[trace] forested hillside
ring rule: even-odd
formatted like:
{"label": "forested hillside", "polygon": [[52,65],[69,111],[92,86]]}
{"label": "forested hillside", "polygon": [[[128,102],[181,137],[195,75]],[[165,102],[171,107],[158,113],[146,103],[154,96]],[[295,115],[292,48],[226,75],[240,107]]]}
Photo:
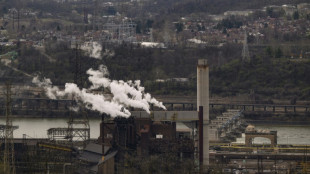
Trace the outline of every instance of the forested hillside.
{"label": "forested hillside", "polygon": [[[143,49],[128,45],[123,45],[115,49],[115,54],[112,56],[104,56],[102,60],[91,58],[80,53],[82,64],[82,71],[85,72],[90,68],[97,68],[101,64],[107,65],[111,79],[120,80],[135,80],[140,79],[148,92],[159,95],[163,94],[176,95],[196,95],[196,68],[197,60],[201,58],[208,59],[210,66],[210,91],[212,95],[225,96],[232,96],[240,94],[248,94],[253,93],[256,95],[269,98],[285,98],[308,99],[310,96],[310,59],[304,59],[274,58],[274,57],[258,55],[249,62],[242,62],[240,57],[241,51],[240,46],[228,46],[221,48],[212,47],[197,49],[177,49],[173,50],[165,49]],[[13,65],[30,74],[34,74],[40,72],[44,77],[51,78],[55,85],[62,85],[67,82],[72,82],[74,77],[75,59],[75,51],[70,49],[63,43],[49,45],[47,53],[52,57],[56,59],[56,62],[50,62],[36,50],[26,47],[21,48],[20,55]],[[189,81],[182,82],[172,79],[175,78],[187,78]],[[87,75],[83,73],[83,79],[86,81]],[[222,51],[222,57],[219,56],[218,51]]]}

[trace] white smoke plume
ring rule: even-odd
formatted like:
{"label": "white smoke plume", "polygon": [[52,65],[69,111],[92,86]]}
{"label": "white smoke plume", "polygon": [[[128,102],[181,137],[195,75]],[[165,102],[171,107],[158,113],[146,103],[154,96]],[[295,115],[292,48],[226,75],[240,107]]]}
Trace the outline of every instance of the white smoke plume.
{"label": "white smoke plume", "polygon": [[[106,67],[102,65],[100,65],[98,70],[89,69],[87,73],[89,76],[88,80],[92,83],[92,86],[88,89],[83,88],[83,89],[78,88],[76,84],[72,83],[66,83],[64,90],[60,90],[56,87],[53,87],[50,79],[46,79],[44,78],[41,82],[36,76],[32,82],[45,89],[47,96],[52,99],[61,98],[68,96],[72,96],[76,99],[74,100],[82,102],[88,109],[94,110],[111,115],[113,117],[120,116],[127,117],[131,115],[129,111],[126,107],[130,107],[139,108],[144,110],[150,113],[150,104],[154,105],[161,108],[166,109],[162,103],[151,97],[150,93],[145,93],[144,88],[140,86],[140,81],[131,81],[125,82],[121,80],[120,81],[112,80],[108,79],[108,71]],[[110,90],[113,97],[109,100],[101,94],[93,94],[91,90],[97,89],[102,87]]]}
{"label": "white smoke plume", "polygon": [[86,74],[89,74],[89,81],[93,84],[90,89],[97,89],[101,87],[108,88],[111,92],[113,95],[113,100],[123,104],[127,106],[144,109],[145,111],[150,112],[149,109],[150,106],[149,103],[153,104],[158,107],[165,109],[166,109],[162,102],[158,102],[154,97],[153,99],[149,93],[145,93],[144,89],[145,88],[140,86],[140,80],[137,80],[133,82],[131,81],[125,82],[121,80],[119,81],[113,80],[112,82],[108,77],[107,79],[108,72],[107,68],[105,66],[101,65],[100,65],[98,70],[89,69]]}
{"label": "white smoke plume", "polygon": [[59,88],[55,86],[52,86],[52,84],[51,80],[47,78],[43,78],[41,81],[38,76],[35,76],[32,81],[32,83],[34,83],[38,85],[39,87],[43,87],[45,91],[47,96],[51,99],[55,99],[57,98],[55,94],[58,90],[59,92]]}
{"label": "white smoke plume", "polygon": [[81,44],[81,49],[85,51],[86,51],[89,56],[94,58],[99,59],[101,58],[102,47],[101,44],[100,44],[97,42],[85,42],[82,46]]}

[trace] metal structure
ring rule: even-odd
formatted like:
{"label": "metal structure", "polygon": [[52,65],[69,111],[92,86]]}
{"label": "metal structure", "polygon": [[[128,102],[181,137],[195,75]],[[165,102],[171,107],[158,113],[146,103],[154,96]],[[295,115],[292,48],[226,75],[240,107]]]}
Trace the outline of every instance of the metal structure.
{"label": "metal structure", "polygon": [[244,37],[243,45],[242,56],[242,61],[250,61],[250,57],[249,52],[247,38],[247,32],[245,32]]}
{"label": "metal structure", "polygon": [[[84,144],[84,148],[89,139],[90,139],[90,130],[89,121],[87,115],[87,113],[82,110],[79,112],[82,114],[81,119],[76,119],[73,114],[71,110],[70,115],[70,117],[68,122],[68,133],[67,138],[68,138],[70,142],[72,142],[76,139],[77,140],[83,140]],[[76,47],[75,52],[76,50],[75,59],[75,77],[74,81],[79,87],[83,87],[82,70],[82,64],[81,57],[79,54],[78,44],[76,44]],[[72,106],[77,106],[75,105],[77,104],[72,101]]]}
{"label": "metal structure", "polygon": [[[4,140],[5,139],[5,135],[6,125],[0,125],[0,140]],[[19,128],[19,126],[12,126],[13,131]]]}
{"label": "metal structure", "polygon": [[6,100],[6,116],[5,135],[5,145],[3,163],[4,161],[4,173],[7,174],[14,174],[16,173],[15,164],[15,156],[14,147],[13,134],[14,128],[12,123],[11,112],[12,99],[11,97],[12,93],[11,90],[11,86],[8,82],[6,85],[6,90],[5,94]]}
{"label": "metal structure", "polygon": [[[53,100],[46,98],[27,98],[17,97],[13,99],[12,104],[12,109],[13,115],[34,115],[43,117],[46,116],[59,116],[68,117],[68,108],[72,106],[72,100],[63,100],[61,99],[57,100]],[[243,110],[247,113],[271,113],[269,114],[278,113],[294,113],[302,115],[303,114],[308,114],[310,111],[310,105],[289,105],[267,104],[251,104],[250,102],[238,103],[226,102],[228,103],[220,102],[222,103],[213,102],[208,104],[210,108],[215,108],[238,109]],[[196,111],[197,106],[195,102],[167,102],[163,103],[166,107],[168,111],[182,111],[183,114],[189,111]],[[5,99],[0,97],[0,112],[5,112]],[[91,111],[87,111],[88,115],[97,114],[97,113]],[[155,107],[154,108],[155,112],[156,111],[160,110]],[[136,110],[132,109],[132,111],[140,111]]]}
{"label": "metal structure", "polygon": [[119,24],[117,24],[113,22],[105,24],[103,27],[103,29],[107,31],[107,37],[106,41],[109,42],[121,44],[123,42],[130,42],[128,43],[136,42],[136,24],[130,21],[123,21]]}
{"label": "metal structure", "polygon": [[78,146],[82,143],[84,148],[90,139],[90,128],[89,121],[87,117],[87,115],[82,112],[83,114],[81,118],[80,119],[74,118],[73,114],[71,112],[69,121],[67,122],[68,126],[67,128],[52,128],[48,129],[47,134],[48,134],[48,138],[52,141],[64,140],[68,142],[73,146]]}
{"label": "metal structure", "polygon": [[48,137],[51,141],[52,138],[54,140],[63,139],[65,134],[65,138],[70,139],[72,139],[74,137],[78,138],[74,140],[79,141],[83,141],[88,140],[90,136],[89,132],[87,128],[75,128],[70,130],[67,128],[51,128],[49,129],[48,130]]}
{"label": "metal structure", "polygon": [[[90,139],[90,127],[88,117],[86,111],[85,113],[82,106],[78,106],[80,108],[81,108],[79,112],[79,119],[75,118],[75,116],[78,116],[71,113],[74,111],[70,111],[70,117],[67,123],[69,127],[65,128],[50,128],[47,133],[50,140],[52,141],[56,141],[61,139],[66,140],[74,146],[78,146],[79,142],[83,141],[83,146],[84,148]],[[79,87],[83,86],[82,71],[82,63],[81,58],[79,54],[79,50],[78,48],[79,46],[76,42],[75,55],[75,72],[74,81]],[[73,107],[77,107],[77,105],[78,104],[74,102],[74,99],[72,99],[71,106]]]}
{"label": "metal structure", "polygon": [[216,119],[211,120],[210,129],[210,140],[213,141],[220,141],[218,140],[225,141],[234,141],[237,139],[235,138],[240,138],[245,129],[248,124],[242,119],[243,115],[243,111],[229,109],[227,112],[222,113],[222,115],[216,117]]}

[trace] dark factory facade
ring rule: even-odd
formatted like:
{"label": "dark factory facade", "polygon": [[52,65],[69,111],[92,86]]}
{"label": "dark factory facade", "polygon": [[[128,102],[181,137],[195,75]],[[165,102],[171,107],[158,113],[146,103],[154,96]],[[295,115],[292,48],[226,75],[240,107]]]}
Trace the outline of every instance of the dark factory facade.
{"label": "dark factory facade", "polygon": [[[128,153],[133,154],[139,157],[148,157],[152,155],[168,153],[172,153],[182,158],[194,158],[194,140],[187,138],[177,137],[176,124],[175,122],[165,122],[153,121],[149,118],[137,118],[131,117],[127,118],[117,117],[112,121],[103,121],[100,126],[100,136],[97,141],[102,145],[102,151],[106,152],[103,158],[99,163],[98,168],[98,173],[108,173],[110,174],[112,169],[117,170],[121,170],[122,166],[126,166],[125,158]],[[115,165],[114,168],[108,165]]]}

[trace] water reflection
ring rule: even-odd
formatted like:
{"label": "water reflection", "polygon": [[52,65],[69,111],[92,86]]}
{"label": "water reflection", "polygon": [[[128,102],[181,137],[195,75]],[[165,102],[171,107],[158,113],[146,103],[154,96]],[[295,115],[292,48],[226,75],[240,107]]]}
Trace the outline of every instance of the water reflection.
{"label": "water reflection", "polygon": [[[14,137],[17,138],[22,138],[23,134],[27,134],[27,136],[35,138],[47,138],[47,130],[50,128],[67,127],[67,123],[68,119],[62,118],[14,118],[13,121],[13,125],[18,125],[19,129],[15,130],[14,133]],[[101,119],[99,118],[92,118],[89,120],[90,126],[90,137],[93,138],[98,138]],[[5,124],[5,120],[4,118],[0,118],[0,124]]]}
{"label": "water reflection", "polygon": [[[278,139],[277,137],[278,144],[296,144],[301,145],[310,144],[310,127],[304,125],[300,126],[296,125],[292,126],[286,125],[256,125],[255,128],[258,129],[276,130],[277,131]],[[270,144],[270,140],[265,138],[255,138],[254,140],[254,144]],[[236,142],[239,143],[244,143],[245,141],[245,136],[243,133],[242,138],[238,138]]]}

